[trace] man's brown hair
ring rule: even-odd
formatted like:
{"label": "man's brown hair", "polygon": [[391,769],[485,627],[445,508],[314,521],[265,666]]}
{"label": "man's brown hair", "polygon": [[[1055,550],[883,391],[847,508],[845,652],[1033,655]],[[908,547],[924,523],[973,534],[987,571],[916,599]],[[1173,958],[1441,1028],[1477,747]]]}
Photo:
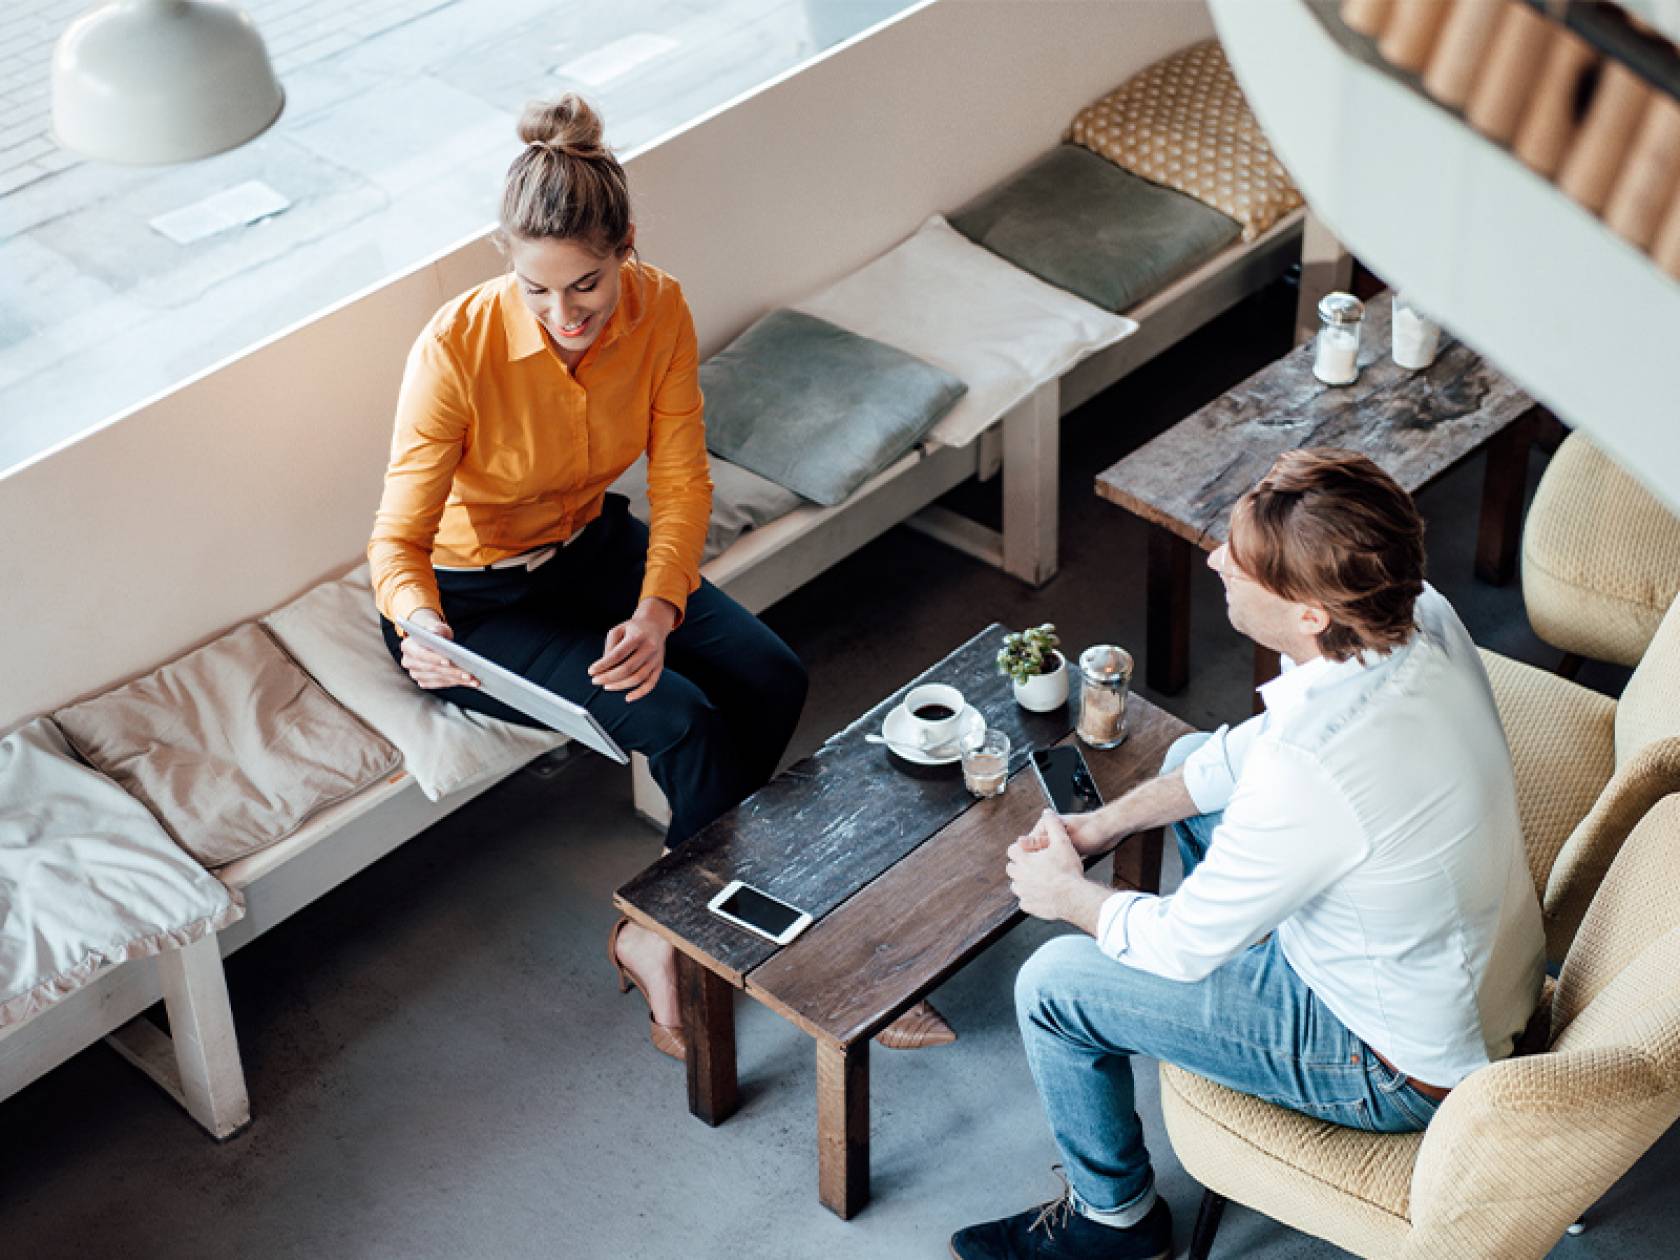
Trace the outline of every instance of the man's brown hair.
{"label": "man's brown hair", "polygon": [[1425,580],[1424,526],[1410,495],[1366,456],[1333,448],[1310,448],[1283,453],[1264,477],[1237,502],[1231,518],[1229,553],[1241,570],[1270,592],[1292,601],[1319,605],[1327,611],[1331,623],[1318,639],[1321,653],[1334,660],[1345,660],[1364,650],[1388,651],[1408,640],[1413,628],[1413,607]]}

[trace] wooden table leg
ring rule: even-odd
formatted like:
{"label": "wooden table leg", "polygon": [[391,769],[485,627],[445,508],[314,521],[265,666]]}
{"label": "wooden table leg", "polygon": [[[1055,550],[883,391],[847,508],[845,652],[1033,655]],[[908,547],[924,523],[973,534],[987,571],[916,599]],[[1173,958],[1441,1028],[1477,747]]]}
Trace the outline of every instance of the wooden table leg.
{"label": "wooden table leg", "polygon": [[1476,576],[1491,584],[1504,585],[1514,576],[1521,533],[1530,448],[1542,414],[1537,408],[1505,428],[1488,442],[1475,566]]}
{"label": "wooden table leg", "polygon": [[1164,829],[1157,828],[1135,834],[1124,841],[1114,855],[1112,885],[1118,889],[1127,889],[1151,893],[1159,893],[1163,859]]}
{"label": "wooden table leg", "polygon": [[1146,630],[1147,678],[1150,687],[1157,692],[1172,694],[1182,690],[1188,681],[1190,620],[1190,579],[1195,550],[1189,542],[1160,527],[1151,527],[1147,560],[1147,626]]}
{"label": "wooden table leg", "polygon": [[719,1125],[736,1111],[739,1103],[732,987],[728,983],[679,950],[677,958],[683,1028],[688,1042],[687,1075],[690,1113],[711,1126]]}
{"label": "wooden table leg", "polygon": [[869,1040],[865,1038],[847,1047],[820,1040],[816,1044],[818,1129],[819,1195],[821,1203],[843,1219],[850,1219],[867,1204],[869,1195]]}

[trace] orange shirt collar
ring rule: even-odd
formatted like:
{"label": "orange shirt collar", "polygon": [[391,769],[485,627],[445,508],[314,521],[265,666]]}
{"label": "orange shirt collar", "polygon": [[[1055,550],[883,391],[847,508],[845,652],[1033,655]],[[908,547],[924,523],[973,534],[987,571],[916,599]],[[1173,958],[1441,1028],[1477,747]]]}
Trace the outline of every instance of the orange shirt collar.
{"label": "orange shirt collar", "polygon": [[[517,292],[518,278],[510,271],[504,279],[501,296],[502,315],[507,341],[509,361],[520,361],[546,349],[549,341],[539,321]],[[637,261],[633,258],[625,263],[621,271],[621,289],[618,304],[594,346],[604,346],[635,327],[641,320],[645,306],[643,287],[645,282]]]}

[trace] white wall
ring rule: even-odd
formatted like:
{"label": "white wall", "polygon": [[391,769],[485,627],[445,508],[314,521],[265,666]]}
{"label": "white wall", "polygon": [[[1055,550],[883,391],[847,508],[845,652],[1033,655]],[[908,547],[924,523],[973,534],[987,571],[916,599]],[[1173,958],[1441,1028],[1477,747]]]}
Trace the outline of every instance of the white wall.
{"label": "white wall", "polygon": [[[0,728],[146,670],[286,600],[355,562],[366,540],[386,455],[392,406],[410,342],[441,301],[500,270],[496,254],[482,235],[279,336],[0,478]],[[703,351],[715,350],[760,314],[853,269],[908,235],[931,212],[950,210],[1056,143],[1074,110],[1140,67],[1213,30],[1200,0],[937,0],[633,153],[628,159],[644,257],[681,278],[695,312]]]}

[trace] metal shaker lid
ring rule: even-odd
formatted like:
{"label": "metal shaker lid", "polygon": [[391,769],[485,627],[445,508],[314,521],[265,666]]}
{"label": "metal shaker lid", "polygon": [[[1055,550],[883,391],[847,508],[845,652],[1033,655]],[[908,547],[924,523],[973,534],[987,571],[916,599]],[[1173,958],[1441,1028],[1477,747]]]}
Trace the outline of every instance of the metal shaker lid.
{"label": "metal shaker lid", "polygon": [[1327,324],[1342,325],[1359,323],[1364,317],[1364,304],[1350,293],[1336,291],[1328,294],[1320,300],[1317,308],[1320,319]]}

